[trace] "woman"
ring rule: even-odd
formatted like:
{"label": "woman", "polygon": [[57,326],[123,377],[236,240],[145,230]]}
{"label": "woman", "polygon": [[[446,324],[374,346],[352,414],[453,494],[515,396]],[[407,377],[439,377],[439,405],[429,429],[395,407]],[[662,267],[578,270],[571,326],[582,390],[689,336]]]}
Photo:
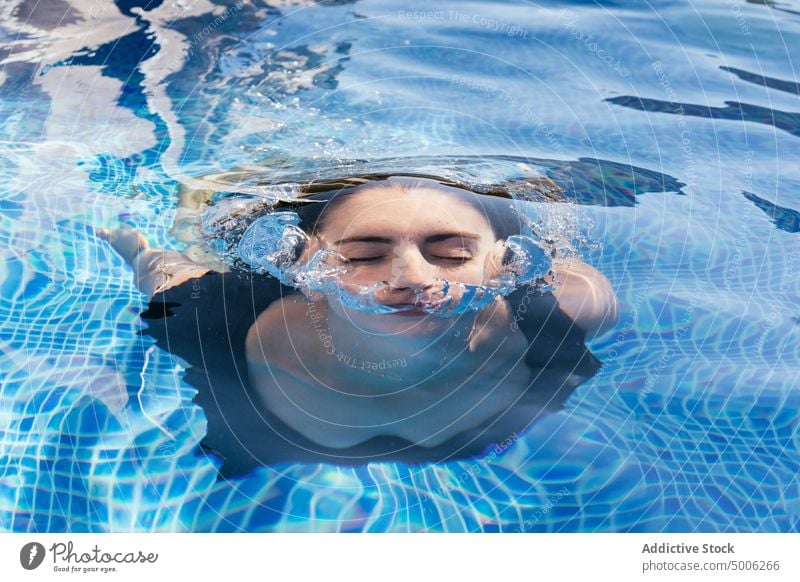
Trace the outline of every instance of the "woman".
{"label": "woman", "polygon": [[[218,272],[194,263],[178,253],[150,249],[141,235],[128,229],[101,233],[134,268],[138,287],[151,298],[146,332],[191,364],[186,381],[195,386],[210,424],[203,444],[224,457],[223,472],[234,475],[260,464],[293,461],[365,462],[374,460],[435,461],[476,454],[526,427],[544,411],[557,409],[573,388],[594,372],[598,363],[583,345],[584,336],[602,333],[616,322],[616,299],[606,277],[581,261],[556,265],[560,283],[548,294],[526,286],[506,296],[497,293],[484,308],[448,315],[446,306],[437,312],[441,280],[464,286],[482,286],[501,274],[508,251],[506,240],[520,230],[509,207],[441,180],[396,176],[347,184],[316,195],[317,203],[295,208],[309,237],[295,260],[303,266],[321,249],[334,252],[344,265],[335,289],[369,289],[375,282],[384,281],[372,303],[388,312],[360,309],[334,293],[293,289],[270,276],[244,271]],[[455,284],[445,299],[448,305],[458,302]]]}

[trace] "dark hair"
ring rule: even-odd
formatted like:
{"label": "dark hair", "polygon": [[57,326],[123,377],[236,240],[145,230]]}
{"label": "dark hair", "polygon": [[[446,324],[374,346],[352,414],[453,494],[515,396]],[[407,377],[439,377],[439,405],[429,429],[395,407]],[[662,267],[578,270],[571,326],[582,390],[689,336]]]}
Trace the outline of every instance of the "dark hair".
{"label": "dark hair", "polygon": [[[315,233],[322,229],[328,216],[335,207],[352,195],[367,190],[381,190],[396,186],[406,190],[427,187],[431,187],[457,195],[470,194],[460,199],[478,211],[487,219],[497,239],[506,239],[510,236],[521,232],[523,225],[518,215],[510,210],[514,200],[512,196],[495,194],[488,196],[483,196],[465,188],[460,184],[431,176],[393,174],[363,176],[321,183],[317,182],[304,187],[304,196],[299,199],[302,203],[298,205],[293,201],[289,203],[293,210],[300,216],[303,227],[310,233]],[[286,207],[279,203],[271,211],[281,210]],[[501,205],[497,198],[509,200],[508,205]]]}
{"label": "dark hair", "polygon": [[[229,256],[234,262],[234,268],[248,268],[238,257],[235,252],[225,252],[224,247],[233,250],[249,225],[262,216],[275,212],[286,211],[296,212],[301,220],[301,227],[310,234],[318,232],[324,225],[325,215],[352,194],[368,189],[378,190],[398,185],[407,188],[431,187],[446,190],[456,190],[452,194],[473,194],[460,198],[485,216],[497,240],[504,240],[513,235],[523,233],[524,225],[518,212],[512,212],[511,206],[518,200],[559,202],[564,201],[559,188],[547,178],[532,179],[500,185],[480,186],[471,186],[441,177],[423,174],[394,174],[365,174],[348,177],[322,180],[301,184],[297,189],[297,197],[289,200],[258,200],[248,206],[243,220],[229,222],[229,227],[224,235],[225,243],[219,246],[218,250]],[[508,201],[508,205],[500,204],[503,199]],[[520,194],[511,192],[518,187]]]}

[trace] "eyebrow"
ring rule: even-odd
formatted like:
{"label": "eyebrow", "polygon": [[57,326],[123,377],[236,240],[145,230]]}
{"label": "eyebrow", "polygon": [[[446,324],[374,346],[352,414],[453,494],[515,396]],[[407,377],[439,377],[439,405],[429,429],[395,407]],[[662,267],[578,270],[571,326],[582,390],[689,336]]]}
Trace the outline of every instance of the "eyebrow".
{"label": "eyebrow", "polygon": [[452,238],[456,238],[474,240],[478,240],[482,237],[480,235],[472,233],[462,233],[444,233],[431,236],[426,239],[426,242],[431,243],[440,242]]}
{"label": "eyebrow", "polygon": [[355,242],[376,243],[383,244],[392,244],[395,242],[393,240],[388,238],[375,236],[357,236],[338,240],[333,243],[335,245],[350,243]]}
{"label": "eyebrow", "polygon": [[[394,240],[389,238],[377,236],[356,236],[338,240],[332,244],[336,245],[357,242],[367,243],[390,244],[395,244]],[[473,233],[458,233],[448,232],[430,236],[425,239],[425,243],[435,243],[454,238],[476,240],[480,240],[481,236]]]}

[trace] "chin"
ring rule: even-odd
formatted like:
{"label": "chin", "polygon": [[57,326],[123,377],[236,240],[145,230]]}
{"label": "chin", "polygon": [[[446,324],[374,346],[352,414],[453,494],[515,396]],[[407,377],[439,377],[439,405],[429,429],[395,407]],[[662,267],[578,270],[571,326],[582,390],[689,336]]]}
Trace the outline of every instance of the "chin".
{"label": "chin", "polygon": [[427,314],[410,314],[406,312],[387,314],[377,314],[350,311],[346,314],[353,324],[366,331],[378,334],[396,334],[408,337],[434,337],[460,329],[466,324],[465,316],[448,318]]}

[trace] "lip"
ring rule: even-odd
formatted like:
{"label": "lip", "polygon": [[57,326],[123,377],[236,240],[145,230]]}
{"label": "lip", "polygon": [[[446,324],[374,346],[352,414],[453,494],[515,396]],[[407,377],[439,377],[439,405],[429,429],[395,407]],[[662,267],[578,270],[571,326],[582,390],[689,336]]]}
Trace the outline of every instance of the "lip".
{"label": "lip", "polygon": [[[425,317],[431,314],[420,308],[416,308],[409,310],[392,312],[391,315],[394,315],[410,317]],[[393,305],[393,307],[406,307],[412,304],[396,304],[398,305]]]}

